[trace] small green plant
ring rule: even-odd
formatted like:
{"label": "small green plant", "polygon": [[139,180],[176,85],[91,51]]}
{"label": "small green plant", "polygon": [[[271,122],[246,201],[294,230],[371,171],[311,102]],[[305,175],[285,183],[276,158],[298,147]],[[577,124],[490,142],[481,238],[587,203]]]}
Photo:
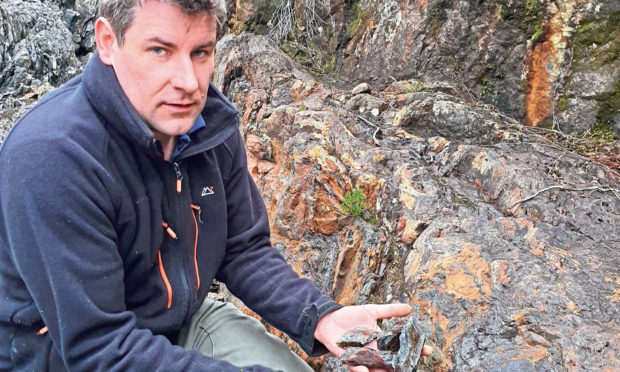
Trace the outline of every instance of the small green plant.
{"label": "small green plant", "polygon": [[375,216],[374,216],[370,218],[369,223],[372,225],[376,225],[378,222],[378,218]]}
{"label": "small green plant", "polygon": [[302,104],[299,108],[299,111],[302,112],[306,111],[308,109],[303,105]]}
{"label": "small green plant", "polygon": [[531,39],[531,41],[535,41],[541,36],[543,32],[542,27],[540,24],[536,24],[534,27],[534,31],[535,31]]}
{"label": "small green plant", "polygon": [[346,194],[343,203],[341,204],[341,208],[344,212],[348,213],[354,217],[360,216],[366,208],[366,197],[361,189],[355,189],[351,192]]}
{"label": "small green plant", "polygon": [[352,8],[353,17],[347,26],[347,30],[346,30],[348,35],[352,35],[356,32],[359,27],[361,23],[361,10],[360,1],[355,1],[357,2],[354,2],[351,8]]}
{"label": "small green plant", "polygon": [[426,92],[428,89],[421,84],[420,82],[414,81],[415,82],[411,83],[404,87],[404,90],[405,94],[420,92]]}

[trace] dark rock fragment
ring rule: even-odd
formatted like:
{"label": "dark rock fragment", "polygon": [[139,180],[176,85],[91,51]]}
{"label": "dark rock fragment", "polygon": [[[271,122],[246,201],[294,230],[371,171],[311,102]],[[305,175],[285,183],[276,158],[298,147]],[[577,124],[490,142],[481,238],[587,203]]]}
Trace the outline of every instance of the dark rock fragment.
{"label": "dark rock fragment", "polygon": [[350,347],[341,356],[342,363],[343,362],[350,365],[359,366],[365,366],[369,368],[379,368],[384,369],[387,371],[395,371],[394,367],[393,367],[396,354],[388,351],[382,351],[370,348]]}
{"label": "dark rock fragment", "polygon": [[398,352],[398,363],[403,371],[412,371],[417,364],[424,345],[425,336],[421,329],[421,328],[417,321],[414,317],[409,317],[403,327],[399,337],[400,344],[400,348]]}
{"label": "dark rock fragment", "polygon": [[356,327],[343,335],[337,342],[337,345],[343,348],[348,347],[362,347],[376,339],[379,336],[380,332],[368,328],[362,327]]}
{"label": "dark rock fragment", "polygon": [[382,319],[380,326],[382,330],[396,334],[399,334],[406,323],[407,322],[407,318],[390,318],[386,319]]}
{"label": "dark rock fragment", "polygon": [[[398,372],[403,371],[411,372],[415,371],[424,343],[425,337],[417,321],[413,316],[408,318],[394,318],[382,321],[383,332],[379,332],[365,328],[356,328],[343,335],[337,343],[340,347],[347,348],[340,358],[343,363],[353,365],[361,365],[371,368],[382,368],[386,370]],[[378,350],[362,347],[375,339],[377,340]]]}
{"label": "dark rock fragment", "polygon": [[395,352],[399,352],[400,346],[399,333],[390,332],[383,334],[377,338],[377,346],[379,350],[383,350]]}

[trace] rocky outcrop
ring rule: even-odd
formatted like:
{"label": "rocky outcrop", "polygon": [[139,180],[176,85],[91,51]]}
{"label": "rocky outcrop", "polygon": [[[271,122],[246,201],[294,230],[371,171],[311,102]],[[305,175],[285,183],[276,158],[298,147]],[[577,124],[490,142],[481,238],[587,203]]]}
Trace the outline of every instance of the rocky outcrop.
{"label": "rocky outcrop", "polygon": [[22,114],[40,97],[80,72],[89,54],[94,48],[93,22],[95,21],[97,0],[58,0],[50,2],[35,2],[19,0],[0,1],[0,68],[0,140],[4,138],[11,124]]}
{"label": "rocky outcrop", "polygon": [[[315,12],[306,12],[307,2],[291,2],[303,26],[307,14],[319,14],[323,20],[312,38],[308,38],[308,26],[295,30],[297,39],[322,56],[324,71],[355,83],[362,80],[382,88],[397,80],[416,78],[425,82],[449,81],[458,89],[497,107],[503,112],[530,125],[555,126],[567,133],[583,133],[597,123],[613,127],[620,137],[620,122],[618,97],[618,19],[620,8],[616,0],[564,0],[482,1],[475,4],[464,0],[418,0],[409,2],[366,0],[347,1],[339,0],[312,1]],[[245,29],[264,30],[256,24],[270,18],[264,14],[271,9],[260,6],[264,1],[237,0],[237,9],[241,9],[233,30],[244,29],[238,24],[245,22]],[[279,27],[272,18],[271,29]]]}
{"label": "rocky outcrop", "polygon": [[[616,31],[598,17],[617,14],[611,1],[591,10],[560,4],[556,13],[535,2],[476,4],[432,0],[404,3],[359,1],[359,8],[334,4],[326,14],[322,50],[337,50],[335,64],[352,81],[367,77],[374,86],[352,91],[332,88],[320,82],[266,38],[247,34],[226,37],[219,43],[214,81],[242,111],[241,128],[248,148],[249,166],[269,209],[274,244],[301,275],[309,278],[343,304],[399,302],[410,303],[435,354],[422,360],[422,371],[566,371],[619,369],[620,237],[620,173],[575,153],[505,116],[502,112],[521,114],[555,112],[561,130],[576,131],[575,115],[585,115],[581,122],[615,117],[614,68],[614,46],[605,36]],[[79,71],[92,46],[92,2],[61,0],[43,2],[12,0],[0,2],[0,138],[21,113],[41,96]],[[548,109],[533,100],[532,112],[525,104],[528,91],[549,92]],[[550,33],[553,15],[562,13],[576,28]],[[324,371],[344,370],[337,360],[326,358],[315,366]],[[237,12],[264,9],[247,1],[236,1]],[[529,14],[530,19],[542,18],[541,36],[533,23],[518,21]],[[498,105],[502,110],[478,102],[476,95]],[[550,69],[549,75],[531,73],[542,65]],[[566,55],[553,48],[567,44]],[[401,66],[390,63],[406,57]],[[560,35],[565,41],[542,35]]]}
{"label": "rocky outcrop", "polygon": [[[226,37],[218,46],[216,81],[243,112],[242,129],[247,142],[250,171],[258,184],[270,212],[274,243],[302,275],[309,277],[343,304],[402,301],[411,304],[436,352],[423,360],[422,371],[475,370],[564,371],[617,369],[620,292],[620,229],[620,176],[618,172],[558,147],[487,106],[475,106],[444,84],[421,90],[417,81],[397,81],[383,91],[358,94],[327,88],[300,71],[265,38],[244,34],[238,37]],[[355,189],[364,192],[358,218],[341,209]],[[323,370],[339,370],[337,360],[323,361]]]}

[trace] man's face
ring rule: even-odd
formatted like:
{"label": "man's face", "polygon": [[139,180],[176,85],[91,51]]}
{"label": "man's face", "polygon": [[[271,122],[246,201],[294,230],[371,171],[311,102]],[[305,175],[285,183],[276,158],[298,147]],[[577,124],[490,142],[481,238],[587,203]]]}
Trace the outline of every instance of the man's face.
{"label": "man's face", "polygon": [[205,104],[208,85],[212,76],[214,65],[214,51],[216,39],[216,18],[211,14],[204,12],[189,15],[184,13],[175,5],[154,1],[147,1],[144,5],[136,7],[134,21],[127,29],[122,47],[115,43],[112,49],[112,64],[121,86],[133,106],[154,132],[156,138],[166,141],[190,130]]}

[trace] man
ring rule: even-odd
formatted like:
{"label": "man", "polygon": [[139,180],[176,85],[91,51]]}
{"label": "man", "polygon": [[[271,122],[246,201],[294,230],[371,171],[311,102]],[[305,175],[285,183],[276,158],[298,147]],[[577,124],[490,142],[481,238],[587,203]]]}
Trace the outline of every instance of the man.
{"label": "man", "polygon": [[0,150],[0,369],[26,371],[218,371],[309,370],[282,342],[267,334],[261,324],[228,305],[205,300],[211,280],[216,278],[266,320],[286,333],[311,355],[342,351],[334,344],[338,337],[355,326],[376,327],[377,318],[406,315],[410,309],[406,305],[342,307],[319,292],[314,285],[298,276],[270,244],[267,215],[262,200],[248,172],[236,109],[209,82],[212,76],[217,27],[225,8],[222,0],[101,0],[101,16],[95,23],[97,50],[82,74],[48,96],[17,123]]}

